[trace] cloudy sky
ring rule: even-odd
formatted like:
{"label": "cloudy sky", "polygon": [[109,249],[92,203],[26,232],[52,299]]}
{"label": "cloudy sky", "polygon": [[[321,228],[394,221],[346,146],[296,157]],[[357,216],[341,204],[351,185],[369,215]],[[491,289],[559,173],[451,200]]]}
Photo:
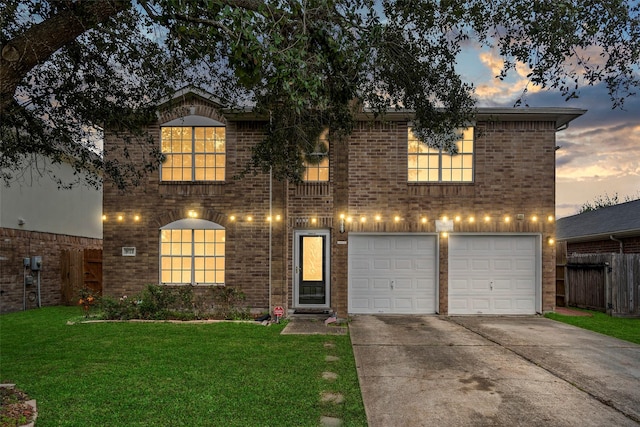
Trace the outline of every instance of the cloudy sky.
{"label": "cloudy sky", "polygon": [[464,52],[458,64],[465,79],[474,83],[480,106],[513,106],[516,99],[522,95],[524,88],[528,91],[525,100],[530,107],[574,107],[588,110],[586,114],[570,123],[569,128],[557,133],[557,145],[562,147],[557,151],[556,172],[556,216],[561,217],[572,215],[586,202],[592,202],[597,196],[617,196],[622,203],[625,197],[640,198],[640,94],[627,99],[623,110],[613,110],[605,85],[582,88],[579,98],[566,102],[561,94],[529,86],[526,77],[527,70],[521,67],[507,81],[501,82],[494,78],[499,73],[502,63],[496,52],[485,50]]}

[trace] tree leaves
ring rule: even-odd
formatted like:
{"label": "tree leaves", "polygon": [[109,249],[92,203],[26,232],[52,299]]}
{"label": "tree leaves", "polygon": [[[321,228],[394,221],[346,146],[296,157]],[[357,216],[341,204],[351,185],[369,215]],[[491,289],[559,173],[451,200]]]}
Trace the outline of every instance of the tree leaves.
{"label": "tree leaves", "polygon": [[[73,158],[77,169],[92,171],[94,182],[103,178],[122,188],[137,183],[158,166],[162,156],[146,125],[155,121],[154,107],[177,89],[190,85],[210,91],[233,107],[250,106],[271,120],[244,173],[272,170],[277,178],[299,181],[302,171],[302,155],[321,129],[329,127],[336,142],[353,129],[354,105],[364,106],[378,116],[398,109],[415,111],[414,132],[430,144],[451,149],[451,130],[466,126],[474,113],[473,86],[461,80],[455,61],[462,47],[472,43],[497,48],[505,62],[498,78],[505,78],[520,64],[528,64],[530,83],[561,92],[567,100],[579,96],[582,85],[607,84],[613,107],[618,107],[637,90],[640,47],[639,3],[620,0],[564,0],[560,2],[511,0],[382,0],[211,0],[106,0],[99,2],[70,2],[27,0],[7,0],[0,5],[0,13],[4,18],[1,37],[0,92],[3,101],[0,134],[0,163],[6,183],[20,166],[23,154],[40,154],[58,160]],[[101,141],[104,125],[122,144],[108,146],[115,151],[102,158]],[[41,53],[34,59],[21,54],[37,47]],[[70,30],[80,21],[84,25],[77,34]],[[50,44],[47,40],[57,40],[60,48]],[[32,29],[50,28],[40,34]]]}

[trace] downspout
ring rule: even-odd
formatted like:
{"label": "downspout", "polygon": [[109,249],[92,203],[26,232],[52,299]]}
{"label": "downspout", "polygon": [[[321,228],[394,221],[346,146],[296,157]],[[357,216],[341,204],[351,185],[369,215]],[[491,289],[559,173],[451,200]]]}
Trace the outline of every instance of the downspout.
{"label": "downspout", "polygon": [[613,237],[615,236],[611,235],[610,234],[610,238],[611,240],[619,243],[620,247],[619,253],[622,254],[623,254],[623,242],[620,240]]}

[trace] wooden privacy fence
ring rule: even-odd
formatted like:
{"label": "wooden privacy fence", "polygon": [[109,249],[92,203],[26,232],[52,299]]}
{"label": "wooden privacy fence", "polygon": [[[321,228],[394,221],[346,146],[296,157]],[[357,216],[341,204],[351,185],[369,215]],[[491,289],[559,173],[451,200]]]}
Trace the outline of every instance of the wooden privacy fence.
{"label": "wooden privacy fence", "polygon": [[85,249],[83,250],[66,250],[61,252],[61,258],[60,262],[61,270],[61,286],[62,300],[64,304],[71,305],[77,304],[79,293],[81,289],[86,288],[95,294],[102,294],[102,250],[98,249]]}
{"label": "wooden privacy fence", "polygon": [[640,254],[574,254],[567,256],[565,268],[565,298],[567,305],[603,311],[615,316],[626,317],[640,317]]}

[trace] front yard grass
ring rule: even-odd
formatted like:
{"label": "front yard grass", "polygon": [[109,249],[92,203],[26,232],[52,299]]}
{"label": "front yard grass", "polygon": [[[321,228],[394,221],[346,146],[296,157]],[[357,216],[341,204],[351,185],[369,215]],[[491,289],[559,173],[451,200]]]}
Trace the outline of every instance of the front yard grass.
{"label": "front yard grass", "polygon": [[591,317],[568,316],[555,313],[546,313],[545,317],[582,328],[597,332],[634,343],[640,344],[640,319],[634,318],[627,318],[613,317],[601,312],[586,310],[581,310],[591,314]]}
{"label": "front yard grass", "polygon": [[[170,323],[78,323],[67,325],[67,320],[78,317],[78,307],[50,307],[0,316],[0,381],[14,383],[38,402],[38,427],[61,426],[317,426],[322,415],[341,418],[344,426],[366,426],[366,421],[349,336],[297,335],[280,335],[283,325],[264,326],[244,323],[182,324]],[[345,397],[344,404],[320,403],[322,391],[339,392]],[[322,379],[323,371],[337,372],[338,378],[332,382]],[[340,357],[338,362],[326,362],[325,357],[330,354]],[[330,341],[334,347],[324,345]]]}

